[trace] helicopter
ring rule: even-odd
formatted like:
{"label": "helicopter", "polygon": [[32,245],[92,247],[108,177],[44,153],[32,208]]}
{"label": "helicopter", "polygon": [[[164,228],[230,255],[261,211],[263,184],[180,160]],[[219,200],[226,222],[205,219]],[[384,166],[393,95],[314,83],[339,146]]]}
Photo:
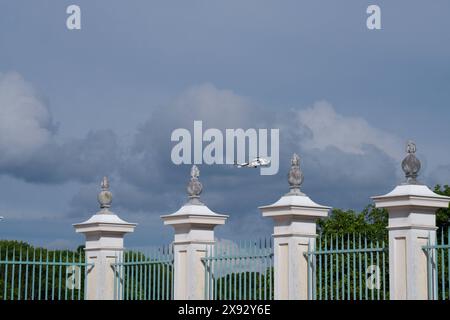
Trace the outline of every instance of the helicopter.
{"label": "helicopter", "polygon": [[265,167],[269,166],[271,161],[267,159],[263,158],[260,158],[259,156],[248,162],[242,163],[241,164],[235,163],[235,166],[239,168],[246,168],[244,167],[251,168]]}

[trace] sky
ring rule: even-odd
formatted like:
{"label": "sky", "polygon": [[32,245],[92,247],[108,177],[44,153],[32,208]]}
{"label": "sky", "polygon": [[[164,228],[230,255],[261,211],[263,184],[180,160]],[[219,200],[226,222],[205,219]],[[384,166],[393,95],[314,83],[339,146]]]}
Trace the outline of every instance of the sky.
{"label": "sky", "polygon": [[[249,239],[271,235],[272,223],[261,216],[257,206],[272,204],[288,191],[287,174],[292,153],[299,153],[305,179],[301,189],[316,202],[336,208],[359,210],[371,203],[371,196],[385,194],[404,179],[399,165],[405,154],[405,143],[412,138],[417,144],[417,155],[422,163],[420,180],[430,186],[450,183],[450,105],[450,4],[447,0],[347,1],[319,0],[226,0],[92,0],[50,1],[0,0],[0,217],[0,238],[21,240],[48,247],[73,248],[83,243],[83,237],[75,233],[72,224],[84,221],[98,211],[97,195],[102,176],[109,175],[113,194],[112,210],[126,221],[139,223],[134,233],[126,236],[127,247],[141,247],[166,244],[173,240],[173,231],[163,224],[160,216],[174,212],[185,203],[190,166],[172,164],[170,154],[174,143],[170,141],[171,132],[179,127],[193,131],[193,120],[202,120],[206,128],[278,128],[280,132],[280,169],[277,175],[261,176],[258,170],[239,170],[233,166],[201,165],[202,199],[213,211],[230,215],[227,225],[216,228],[216,237],[223,239]],[[381,31],[366,28],[367,6],[377,4],[381,10]],[[81,30],[68,30],[66,8],[74,3],[81,8]]]}

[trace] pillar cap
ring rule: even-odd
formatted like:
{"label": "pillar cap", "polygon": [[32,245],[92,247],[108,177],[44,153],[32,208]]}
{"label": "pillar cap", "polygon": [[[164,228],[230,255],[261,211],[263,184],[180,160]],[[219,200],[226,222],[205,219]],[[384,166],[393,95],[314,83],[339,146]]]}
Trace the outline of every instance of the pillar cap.
{"label": "pillar cap", "polygon": [[200,174],[199,169],[194,165],[191,170],[191,179],[187,186],[188,200],[179,210],[171,214],[160,216],[165,225],[181,225],[190,224],[214,226],[217,225],[223,225],[229,216],[216,213],[209,209],[200,199],[200,195],[203,189],[203,187],[198,178]]}
{"label": "pillar cap", "polygon": [[450,201],[450,197],[443,196],[435,193],[425,185],[411,184],[403,184],[397,186],[390,192],[384,195],[371,197],[375,203],[377,208],[387,208],[394,207],[413,206],[435,208],[447,208]]}
{"label": "pillar cap", "polygon": [[324,206],[316,203],[307,196],[307,195],[300,191],[300,187],[303,182],[304,178],[303,174],[300,168],[300,157],[294,153],[291,160],[291,167],[288,176],[288,180],[290,187],[290,192],[286,194],[273,204],[259,207],[265,217],[288,216],[303,216],[313,218],[318,218],[327,217],[331,207]]}
{"label": "pillar cap", "polygon": [[112,202],[112,194],[109,190],[109,182],[107,177],[104,177],[101,183],[101,191],[98,195],[98,199],[100,206],[100,210],[89,219],[81,223],[73,224],[73,226],[76,230],[77,233],[108,232],[124,233],[133,232],[137,224],[127,222],[118,217],[119,216],[109,210]]}
{"label": "pillar cap", "polygon": [[447,208],[450,201],[450,197],[443,196],[435,193],[425,185],[418,182],[417,179],[421,166],[420,161],[415,157],[416,149],[416,144],[412,141],[408,141],[406,147],[406,156],[402,162],[402,169],[405,173],[406,181],[396,187],[390,192],[384,195],[371,197],[375,203],[377,208],[415,207],[430,208]]}
{"label": "pillar cap", "polygon": [[203,205],[194,205],[188,203],[180,208],[179,210],[174,213],[169,215],[164,215],[160,217],[163,219],[165,225],[183,224],[187,223],[206,224],[212,224],[219,225],[224,224],[229,215],[218,214],[210,210],[207,206]]}
{"label": "pillar cap", "polygon": [[124,233],[133,232],[137,224],[133,223],[129,223],[121,219],[115,214],[111,213],[107,214],[97,213],[87,220],[81,223],[73,224],[74,228],[75,228],[77,233],[82,233],[103,231]]}
{"label": "pillar cap", "polygon": [[308,196],[304,195],[285,195],[276,202],[270,205],[264,206],[259,207],[265,217],[270,217],[291,215],[302,216],[307,216],[313,218],[318,218],[327,217],[331,207],[324,206],[316,203],[309,198]]}

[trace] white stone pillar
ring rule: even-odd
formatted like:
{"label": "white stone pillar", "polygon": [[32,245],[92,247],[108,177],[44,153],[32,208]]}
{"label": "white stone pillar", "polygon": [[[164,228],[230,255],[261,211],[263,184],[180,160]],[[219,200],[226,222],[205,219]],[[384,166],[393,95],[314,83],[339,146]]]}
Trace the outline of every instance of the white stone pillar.
{"label": "white stone pillar", "polygon": [[189,201],[176,212],[169,215],[161,216],[165,225],[169,225],[174,228],[175,234],[173,245],[174,249],[174,300],[201,300],[205,299],[205,266],[201,259],[206,256],[207,247],[215,243],[214,232],[214,228],[218,225],[224,225],[228,216],[215,213],[211,210],[198,199],[202,191],[202,184],[198,181],[199,172],[198,168],[194,165],[191,171],[191,180],[187,188],[189,197]]}
{"label": "white stone pillar", "polygon": [[299,164],[300,158],[294,153],[291,163],[292,164],[288,178],[291,191],[276,202],[274,204],[260,207],[264,217],[271,217],[274,222],[274,298],[277,300],[304,300],[308,299],[308,293],[312,293],[312,288],[308,284],[308,258],[303,255],[308,251],[308,245],[310,250],[314,250],[315,246],[316,232],[316,220],[320,218],[327,217],[330,207],[323,206],[313,202],[310,198],[300,191],[300,186],[303,181],[303,175],[300,169]]}
{"label": "white stone pillar", "polygon": [[450,197],[445,197],[432,192],[427,186],[419,184],[416,180],[420,167],[420,162],[415,156],[415,144],[409,141],[407,149],[408,155],[402,162],[402,167],[406,174],[407,180],[404,184],[397,186],[387,195],[372,197],[377,208],[386,208],[389,213],[388,227],[389,235],[389,274],[390,300],[407,300],[428,299],[427,259],[426,254],[421,248],[429,242],[434,244],[436,237],[436,209],[441,208],[447,208],[450,201]]}
{"label": "white stone pillar", "polygon": [[86,240],[85,247],[86,260],[88,264],[93,264],[93,267],[88,267],[86,286],[86,300],[114,300],[114,290],[115,272],[111,264],[118,261],[122,261],[124,247],[123,243],[124,235],[133,231],[137,224],[125,222],[109,210],[112,200],[112,195],[109,189],[108,179],[105,177],[102,182],[102,190],[97,197],[102,209],[86,221],[78,224],[73,225],[77,233],[81,233],[85,235]]}

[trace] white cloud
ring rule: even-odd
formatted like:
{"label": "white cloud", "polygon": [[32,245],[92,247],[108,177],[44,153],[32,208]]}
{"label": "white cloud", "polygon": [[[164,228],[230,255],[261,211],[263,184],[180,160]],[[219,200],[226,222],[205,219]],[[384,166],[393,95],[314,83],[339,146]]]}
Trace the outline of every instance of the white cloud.
{"label": "white cloud", "polygon": [[[255,107],[250,100],[237,94],[230,90],[219,89],[211,84],[208,83],[191,87],[181,94],[173,103],[168,106],[167,111],[170,117],[170,124],[173,123],[174,118],[179,118],[182,114],[186,120],[202,120],[206,122],[208,126],[220,128],[236,128],[240,126],[248,126]],[[188,124],[192,126],[193,122]]]}
{"label": "white cloud", "polygon": [[346,153],[361,155],[365,154],[365,146],[370,145],[374,146],[383,151],[394,159],[400,159],[403,154],[402,140],[392,134],[385,132],[370,125],[365,119],[357,117],[348,117],[338,114],[330,103],[324,101],[320,101],[313,104],[313,106],[296,112],[296,122],[301,126],[303,131],[307,131],[300,143],[305,149],[315,149],[323,150],[329,147],[334,147]]}
{"label": "white cloud", "polygon": [[31,156],[31,154],[49,142],[52,136],[52,120],[51,115],[47,107],[37,96],[32,86],[26,82],[18,73],[12,73],[0,74],[0,164],[14,163],[25,161]]}

